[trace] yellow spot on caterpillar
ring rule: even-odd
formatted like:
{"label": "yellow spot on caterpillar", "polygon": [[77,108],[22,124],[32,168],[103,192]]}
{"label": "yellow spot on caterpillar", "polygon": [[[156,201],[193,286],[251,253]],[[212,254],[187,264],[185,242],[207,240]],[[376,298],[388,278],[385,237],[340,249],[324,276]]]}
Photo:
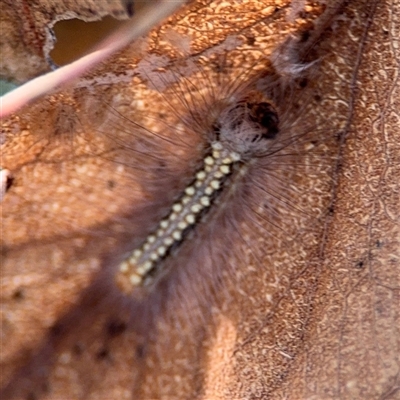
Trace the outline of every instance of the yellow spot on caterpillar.
{"label": "yellow spot on caterpillar", "polygon": [[143,252],[139,249],[137,249],[133,252],[133,256],[136,258],[137,258],[141,257],[142,253]]}
{"label": "yellow spot on caterpillar", "polygon": [[156,233],[157,237],[158,238],[162,237],[165,233],[165,230],[163,229],[158,229]]}
{"label": "yellow spot on caterpillar", "polygon": [[218,190],[220,187],[220,182],[217,180],[213,180],[212,182],[211,180],[210,187],[213,188],[214,190]]}
{"label": "yellow spot on caterpillar", "polygon": [[[206,177],[207,176],[205,172],[206,171],[201,170],[203,171],[201,171],[196,174],[196,178],[198,181],[203,181]],[[197,182],[199,183],[201,182]]]}
{"label": "yellow spot on caterpillar", "polygon": [[167,220],[163,220],[162,222],[161,220],[160,227],[160,228],[165,229],[168,227],[168,223],[169,224]]}
{"label": "yellow spot on caterpillar", "polygon": [[211,196],[214,191],[212,187],[210,186],[209,186],[205,188],[204,192],[207,196]]}
{"label": "yellow spot on caterpillar", "polygon": [[167,250],[168,249],[164,246],[160,246],[157,250],[158,254],[160,257],[164,256]]}
{"label": "yellow spot on caterpillar", "polygon": [[188,227],[188,223],[185,221],[180,221],[178,224],[178,228],[182,231]]}
{"label": "yellow spot on caterpillar", "polygon": [[[176,220],[178,215],[178,214],[174,212],[172,213],[171,213],[169,217],[169,221],[167,222],[171,223],[169,222]],[[168,225],[169,227],[169,224]]]}
{"label": "yellow spot on caterpillar", "polygon": [[177,241],[180,241],[182,237],[181,231],[175,231],[172,233],[172,237]]}
{"label": "yellow spot on caterpillar", "polygon": [[191,198],[192,197],[186,196],[182,198],[182,204],[186,205],[187,204],[190,202]]}
{"label": "yellow spot on caterpillar", "polygon": [[229,174],[230,171],[230,167],[227,165],[222,165],[221,167],[220,165],[219,171],[225,175]]}
{"label": "yellow spot on caterpillar", "polygon": [[169,247],[173,244],[174,240],[172,237],[166,237],[164,240],[164,244]]}
{"label": "yellow spot on caterpillar", "polygon": [[151,253],[149,258],[151,259],[149,260],[156,261],[157,261],[159,257],[158,254],[153,252],[154,253]]}
{"label": "yellow spot on caterpillar", "polygon": [[195,216],[192,214],[190,214],[186,216],[185,219],[188,224],[191,225],[195,223]]}
{"label": "yellow spot on caterpillar", "polygon": [[119,268],[121,272],[124,272],[122,273],[128,272],[129,269],[129,265],[127,261],[125,261],[120,264],[120,268]]}
{"label": "yellow spot on caterpillar", "polygon": [[185,190],[185,193],[189,196],[193,196],[195,193],[195,188],[193,186],[189,186],[191,187],[187,187]]}
{"label": "yellow spot on caterpillar", "polygon": [[233,160],[231,157],[227,157],[223,159],[222,162],[224,164],[230,164],[234,161]]}
{"label": "yellow spot on caterpillar", "polygon": [[209,156],[205,158],[204,162],[206,166],[210,166],[214,165],[214,158],[210,156]]}
{"label": "yellow spot on caterpillar", "polygon": [[136,286],[140,285],[142,281],[142,277],[136,274],[131,274],[129,277],[129,279],[130,283],[134,286]]}
{"label": "yellow spot on caterpillar", "polygon": [[149,260],[144,263],[136,268],[136,271],[139,275],[144,276],[148,271],[152,269],[153,265],[153,262]]}
{"label": "yellow spot on caterpillar", "polygon": [[209,197],[205,196],[202,196],[200,199],[200,204],[204,206],[204,207],[208,207],[210,205],[210,201]]}
{"label": "yellow spot on caterpillar", "polygon": [[172,210],[176,213],[177,213],[181,212],[183,207],[182,208],[182,204],[178,203],[177,203],[172,206]]}
{"label": "yellow spot on caterpillar", "polygon": [[195,204],[191,207],[191,211],[196,214],[200,212],[202,209],[203,208],[201,204]]}
{"label": "yellow spot on caterpillar", "polygon": [[216,159],[220,158],[221,152],[218,150],[213,150],[212,155],[215,159]]}

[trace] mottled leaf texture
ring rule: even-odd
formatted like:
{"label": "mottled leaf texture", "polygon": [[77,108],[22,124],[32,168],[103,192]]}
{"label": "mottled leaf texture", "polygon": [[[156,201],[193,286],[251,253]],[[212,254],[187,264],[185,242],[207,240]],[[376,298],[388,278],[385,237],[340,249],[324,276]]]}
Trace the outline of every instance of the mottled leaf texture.
{"label": "mottled leaf texture", "polygon": [[[214,1],[193,1],[150,34],[60,93],[50,95],[1,123],[1,166],[11,176],[1,204],[1,399],[400,399],[400,84],[400,5],[395,1],[356,0],[344,2]],[[190,135],[174,136],[183,117],[196,119],[203,109],[192,105],[208,101],[203,93],[250,79],[253,73],[274,70],[280,74],[277,91],[287,96],[288,128],[298,132],[298,142],[311,135],[309,156],[296,152],[283,157],[276,174],[289,162],[286,186],[256,171],[245,183],[240,196],[231,195],[229,207],[198,228],[171,260],[176,267],[152,293],[129,296],[119,292],[113,284],[116,267],[126,253],[143,240],[193,174],[201,139],[187,145]],[[126,2],[77,2],[82,8],[64,2],[2,1],[2,54],[8,48],[2,74],[23,80],[47,68],[43,28],[68,11],[87,20],[89,10],[98,15],[129,13]],[[15,52],[4,44],[5,37],[15,38]],[[274,83],[261,80],[266,85],[274,92]],[[266,192],[268,203],[259,194]]]}

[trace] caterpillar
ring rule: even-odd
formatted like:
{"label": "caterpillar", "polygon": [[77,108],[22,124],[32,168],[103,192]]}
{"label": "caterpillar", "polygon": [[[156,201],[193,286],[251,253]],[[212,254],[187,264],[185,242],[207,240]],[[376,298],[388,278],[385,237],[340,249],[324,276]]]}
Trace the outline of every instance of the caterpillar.
{"label": "caterpillar", "polygon": [[[218,192],[224,184],[228,176],[239,163],[261,155],[265,157],[274,152],[273,146],[266,144],[275,138],[278,131],[279,117],[272,105],[266,101],[258,100],[254,94],[251,98],[236,101],[232,104],[213,104],[213,110],[205,111],[216,114],[209,117],[214,120],[210,129],[207,133],[210,145],[201,170],[196,173],[194,182],[184,190],[185,195],[174,204],[170,213],[165,219],[161,221],[155,234],[147,237],[141,248],[134,250],[131,254],[120,266],[120,271],[123,276],[127,276],[133,286],[137,286],[146,281],[157,263],[169,252],[172,247],[180,242],[188,229],[194,226],[201,213],[206,211],[214,203]],[[124,285],[123,281],[119,278],[120,286]]]}

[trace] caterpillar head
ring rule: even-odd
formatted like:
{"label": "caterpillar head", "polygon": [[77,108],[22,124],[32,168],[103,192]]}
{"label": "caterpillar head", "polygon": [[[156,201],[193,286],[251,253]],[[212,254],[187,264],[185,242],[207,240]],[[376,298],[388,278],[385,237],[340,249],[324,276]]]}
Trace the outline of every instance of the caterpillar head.
{"label": "caterpillar head", "polygon": [[259,156],[265,154],[268,150],[279,131],[279,119],[278,114],[272,104],[266,101],[257,101],[246,99],[228,105],[221,113],[214,124],[214,130],[216,137],[223,145],[231,151],[238,153],[244,159],[254,156]]}

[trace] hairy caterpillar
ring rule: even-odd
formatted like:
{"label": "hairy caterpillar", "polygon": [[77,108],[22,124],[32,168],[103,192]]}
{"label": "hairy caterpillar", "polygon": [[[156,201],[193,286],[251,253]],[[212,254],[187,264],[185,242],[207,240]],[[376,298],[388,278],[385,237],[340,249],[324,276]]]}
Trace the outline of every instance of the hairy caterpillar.
{"label": "hairy caterpillar", "polygon": [[[272,140],[278,132],[279,119],[272,105],[264,101],[249,97],[251,98],[237,100],[232,104],[213,104],[213,110],[205,110],[212,121],[212,127],[206,134],[212,136],[208,139],[211,146],[207,151],[202,169],[196,173],[196,180],[185,189],[185,195],[174,205],[167,219],[161,221],[156,233],[147,237],[146,241],[141,248],[134,251],[120,266],[120,272],[128,277],[132,286],[137,286],[143,283],[155,268],[155,264],[160,261],[173,246],[179,243],[187,230],[195,224],[200,214],[209,208],[228,177],[239,163],[256,156],[262,156],[267,157],[274,152],[273,146],[268,146],[267,142]],[[211,114],[215,113],[215,117]]]}
{"label": "hairy caterpillar", "polygon": [[[193,231],[185,233],[185,240],[163,263],[161,274],[168,272],[138,306],[133,301],[131,317],[137,330],[141,316],[159,316],[172,321],[168,326],[179,326],[184,321],[191,321],[192,327],[197,324],[196,317],[207,319],[208,308],[215,307],[225,312],[232,300],[231,292],[245,293],[248,277],[272,287],[295,273],[298,265],[287,265],[290,258],[272,261],[275,255],[283,251],[296,253],[298,242],[313,245],[314,227],[318,227],[318,216],[327,212],[332,155],[334,151],[326,144],[336,139],[321,121],[303,123],[301,119],[318,99],[302,88],[305,82],[291,83],[276,74],[257,74],[253,65],[247,66],[244,73],[225,74],[223,63],[208,61],[196,78],[191,75],[171,87],[161,72],[160,82],[168,88],[150,99],[134,98],[136,108],[125,115],[119,110],[129,108],[121,101],[114,116],[107,115],[103,124],[95,108],[89,103],[78,117],[94,126],[93,135],[81,135],[90,150],[80,152],[79,146],[69,155],[74,168],[80,168],[79,157],[89,156],[113,166],[110,173],[105,167],[100,174],[89,176],[83,186],[88,193],[87,200],[82,195],[82,205],[89,218],[104,211],[105,217],[99,224],[85,226],[76,216],[69,221],[60,210],[56,217],[57,224],[48,228],[47,238],[59,231],[59,238],[64,236],[63,220],[73,225],[77,233],[89,236],[82,247],[89,254],[101,254],[104,275],[113,279],[120,264],[133,249],[140,247],[168,213],[200,171],[214,139],[207,137],[216,120],[222,120],[221,125],[240,125],[244,123],[234,123],[235,114],[248,123],[247,114],[260,104],[268,104],[272,109],[270,115],[280,119],[279,133],[271,140],[273,152],[257,155],[258,147],[251,151],[250,163],[227,178],[224,189]],[[90,183],[104,182],[104,196],[109,199],[91,203]],[[168,104],[168,114],[155,115],[153,107],[161,101]],[[149,340],[164,328],[154,317],[156,329],[146,332]],[[272,289],[266,293],[266,304],[274,303],[278,290]],[[314,208],[307,203],[310,193],[322,199]],[[119,296],[106,284],[102,294],[109,298]],[[156,85],[156,74],[148,76],[148,85]],[[315,180],[325,174],[324,184],[313,185]],[[148,127],[156,118],[161,128]],[[43,152],[36,166],[45,159]],[[80,197],[79,191],[70,195]],[[116,212],[113,205],[122,207]],[[89,171],[82,167],[82,175]],[[252,125],[252,131],[261,129]],[[266,66],[259,63],[260,71]],[[237,63],[230,69],[237,70]]]}

